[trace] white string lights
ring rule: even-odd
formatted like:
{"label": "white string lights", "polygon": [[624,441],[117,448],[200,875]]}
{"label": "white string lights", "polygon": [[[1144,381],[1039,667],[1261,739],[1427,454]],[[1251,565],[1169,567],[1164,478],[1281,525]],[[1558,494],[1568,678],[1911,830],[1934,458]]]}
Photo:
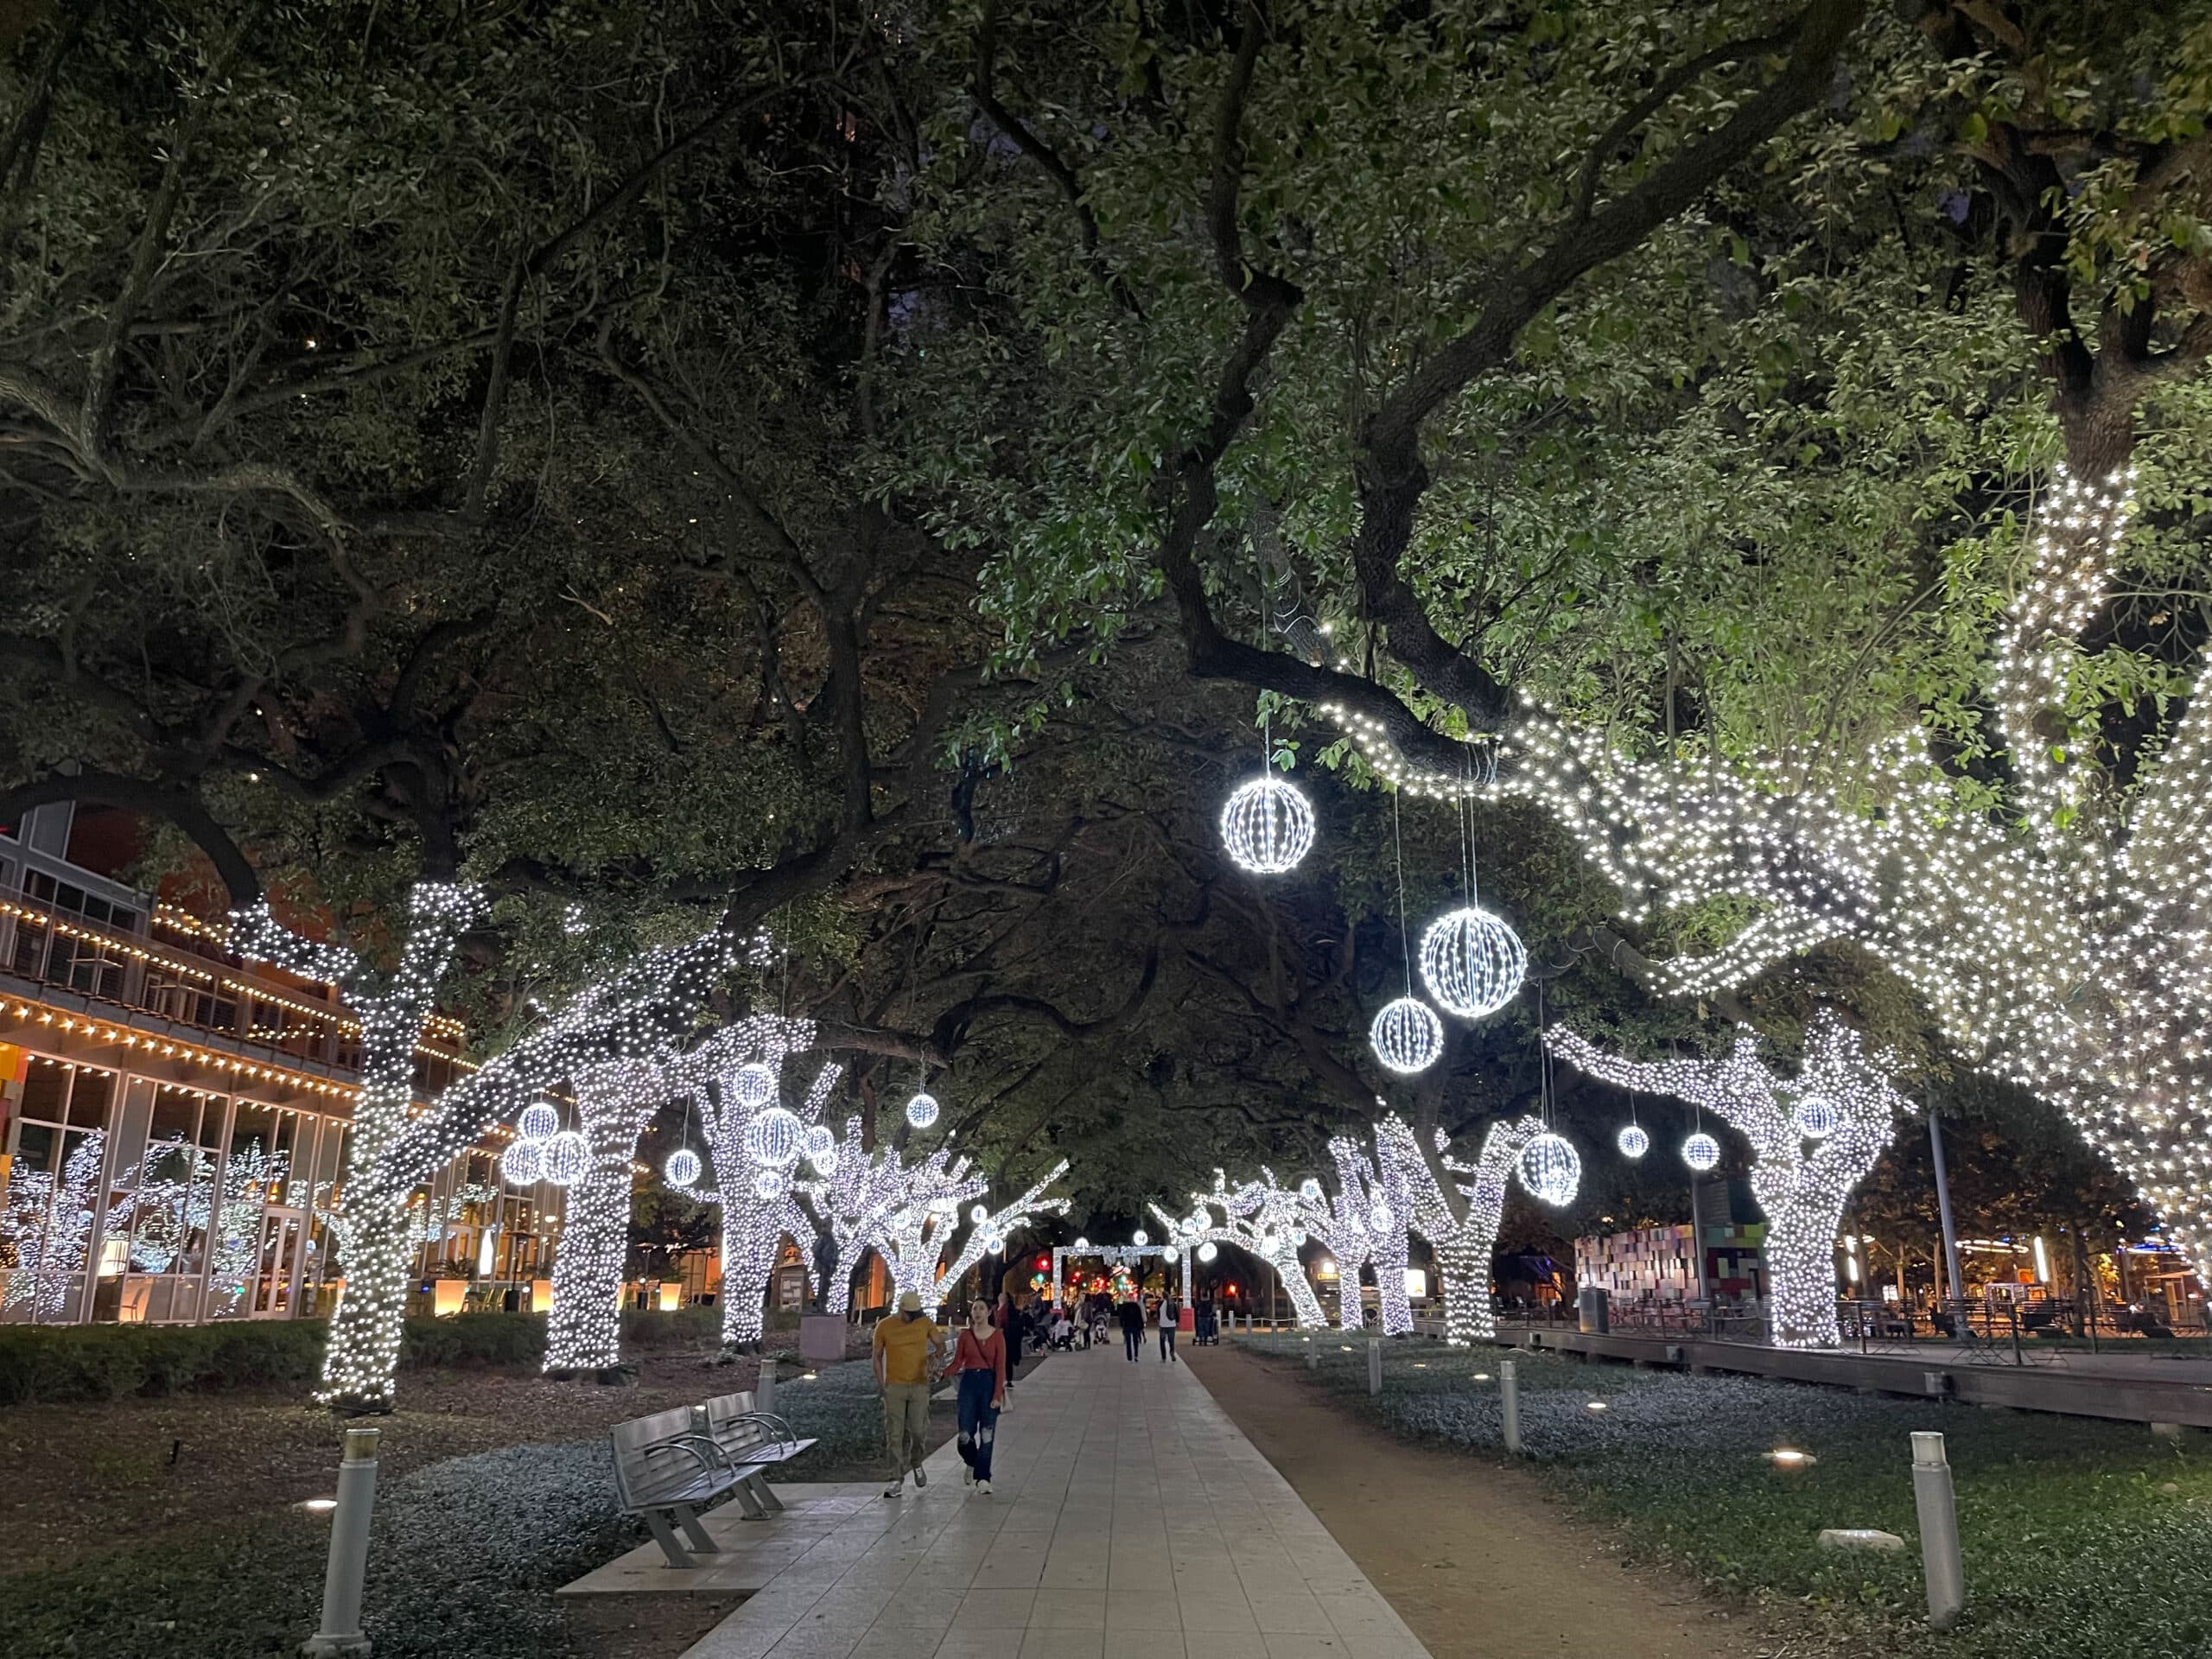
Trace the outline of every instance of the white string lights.
{"label": "white string lights", "polygon": [[928,1129],[937,1121],[941,1110],[939,1103],[928,1092],[922,1090],[912,1096],[906,1104],[905,1114],[907,1122],[917,1129]]}
{"label": "white string lights", "polygon": [[1478,1019],[1496,1012],[1511,1001],[1526,975],[1526,950],[1515,931],[1498,917],[1477,905],[1449,912],[1431,923],[1422,936],[1420,957],[1423,982],[1440,1006],[1463,1019]]}
{"label": "white string lights", "polygon": [[687,1189],[695,1185],[702,1172],[702,1164],[697,1154],[687,1147],[678,1148],[669,1155],[664,1167],[664,1178],[671,1186],[680,1189]]}
{"label": "white string lights", "polygon": [[1312,848],[1315,829],[1314,814],[1303,795],[1294,785],[1268,772],[1243,785],[1232,793],[1223,810],[1219,827],[1226,851],[1241,868],[1257,874],[1285,874],[1296,868]]}
{"label": "white string lights", "polygon": [[398,963],[389,975],[376,973],[343,947],[303,939],[277,924],[265,900],[229,916],[232,947],[242,957],[337,984],[361,1021],[361,1083],[349,1135],[342,1289],[329,1329],[318,1401],[346,1410],[388,1411],[393,1394],[411,1264],[418,1241],[410,1228],[408,1199],[421,1177],[442,1160],[418,1165],[409,1147],[415,1049],[462,931],[480,915],[483,900],[474,887],[425,880],[410,890],[406,937]]}
{"label": "white string lights", "polygon": [[1692,1170],[1700,1173],[1708,1173],[1719,1165],[1721,1151],[1716,1138],[1700,1129],[1685,1138],[1680,1149],[1682,1160]]}
{"label": "white string lights", "polygon": [[[1745,1134],[1754,1153],[1750,1184],[1769,1224],[1764,1249],[1774,1311],[1774,1342],[1784,1347],[1834,1346],[1840,1340],[1835,1310],[1834,1243],[1849,1197],[1891,1141],[1897,1116],[1912,1109],[1865,1053],[1861,1037],[1829,1010],[1821,1009],[1808,1026],[1802,1063],[1796,1078],[1783,1078],[1760,1058],[1754,1033],[1742,1027],[1729,1053],[1717,1059],[1641,1064],[1604,1052],[1572,1032],[1555,1028],[1549,1036],[1551,1048],[1570,1064],[1614,1087],[1669,1094],[1713,1113]],[[1823,1103],[1834,1118],[1827,1134],[1815,1138],[1805,1132],[1802,1114],[1805,1103]]]}
{"label": "white string lights", "polygon": [[1623,1156],[1631,1160],[1640,1160],[1650,1147],[1649,1135],[1637,1124],[1632,1122],[1622,1127],[1616,1138],[1617,1148]]}
{"label": "white string lights", "polygon": [[1292,1301],[1295,1321],[1301,1330],[1326,1329],[1328,1321],[1302,1269],[1296,1250],[1306,1234],[1300,1222],[1300,1197],[1297,1191],[1281,1186],[1271,1169],[1262,1166],[1260,1179],[1229,1187],[1224,1171],[1217,1168],[1212,1192],[1192,1193],[1193,1217],[1203,1212],[1209,1224],[1202,1232],[1193,1231],[1155,1205],[1153,1211],[1171,1227],[1171,1236],[1186,1247],[1198,1246],[1201,1257],[1206,1243],[1229,1243],[1268,1262]]}
{"label": "white string lights", "polygon": [[552,1275],[553,1305],[549,1319],[543,1370],[553,1376],[611,1368],[620,1363],[620,1313],[633,1186],[632,1160],[638,1139],[667,1090],[658,1066],[632,1061],[581,1070],[572,1077],[582,1130],[563,1130],[544,1142],[550,1167],[569,1139],[582,1152],[582,1166],[569,1177]]}
{"label": "white string lights", "polygon": [[562,1127],[558,1112],[551,1104],[539,1101],[525,1108],[517,1121],[518,1135],[524,1141],[537,1142],[550,1139]]}
{"label": "white string lights", "polygon": [[[1423,1154],[1411,1128],[1394,1114],[1377,1127],[1376,1141],[1380,1160],[1405,1183],[1411,1202],[1414,1229],[1427,1240],[1436,1255],[1444,1294],[1446,1344],[1461,1346],[1495,1336],[1496,1326],[1491,1299],[1491,1265],[1509,1184],[1524,1148],[1548,1130],[1541,1118],[1534,1115],[1491,1124],[1474,1164],[1452,1159],[1440,1149],[1433,1165]],[[1440,1171],[1454,1190],[1447,1196],[1440,1182]]]}
{"label": "white string lights", "polygon": [[1570,1141],[1549,1130],[1535,1137],[1523,1149],[1516,1166],[1523,1185],[1536,1199],[1552,1207],[1560,1207],[1573,1202],[1579,1190],[1581,1173],[1581,1159]]}
{"label": "white string lights", "polygon": [[1399,918],[1405,976],[1405,994],[1386,1004],[1377,1014],[1370,1029],[1370,1046],[1384,1068],[1399,1075],[1414,1075],[1426,1070],[1441,1056],[1446,1039],[1442,1025],[1434,1012],[1413,995],[1411,948],[1408,938],[1398,799],[1393,793],[1394,866],[1397,880]]}

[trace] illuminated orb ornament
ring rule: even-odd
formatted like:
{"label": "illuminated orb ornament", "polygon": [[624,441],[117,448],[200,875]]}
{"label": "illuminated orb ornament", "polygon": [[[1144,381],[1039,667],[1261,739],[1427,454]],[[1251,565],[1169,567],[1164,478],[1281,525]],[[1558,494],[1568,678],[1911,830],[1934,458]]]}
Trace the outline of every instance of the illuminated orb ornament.
{"label": "illuminated orb ornament", "polygon": [[731,1088],[736,1102],[746,1111],[754,1111],[773,1101],[777,1094],[777,1074],[766,1065],[755,1061],[741,1065],[734,1075]]}
{"label": "illuminated orb ornament", "polygon": [[553,1105],[538,1101],[525,1108],[518,1121],[518,1128],[522,1141],[531,1142],[541,1142],[550,1138],[561,1127],[559,1116]]}
{"label": "illuminated orb ornament", "polygon": [[1426,1070],[1442,1054],[1445,1031],[1435,1013],[1419,999],[1408,995],[1391,1001],[1380,1010],[1370,1025],[1370,1043],[1379,1062],[1389,1071],[1402,1075],[1412,1075]]}
{"label": "illuminated orb ornament", "polygon": [[817,1124],[807,1128],[805,1138],[805,1152],[809,1159],[818,1163],[825,1154],[834,1154],[836,1143],[834,1135],[827,1126]]}
{"label": "illuminated orb ornament", "polygon": [[1090,1247],[1087,1236],[1079,1236],[1075,1241],[1072,1248],[1078,1250],[1086,1250]]}
{"label": "illuminated orb ornament", "polygon": [[1795,1126],[1805,1139],[1821,1141],[1835,1132],[1840,1122],[1840,1115],[1833,1102],[1818,1094],[1808,1094],[1798,1101],[1792,1114]]}
{"label": "illuminated orb ornament", "polygon": [[1523,1149],[1517,1166],[1523,1185],[1539,1202],[1560,1207],[1573,1201],[1579,1189],[1582,1162],[1572,1143],[1559,1135],[1548,1131],[1534,1137]]}
{"label": "illuminated orb ornament", "polygon": [[575,1130],[562,1130],[543,1142],[545,1179],[556,1185],[567,1186],[584,1179],[591,1162],[590,1145],[584,1135]]}
{"label": "illuminated orb ornament", "polygon": [[836,1176],[839,1165],[840,1156],[833,1141],[832,1145],[817,1151],[810,1150],[809,1158],[817,1173],[824,1178]]}
{"label": "illuminated orb ornament", "polygon": [[916,1093],[906,1104],[905,1110],[906,1120],[914,1128],[925,1129],[936,1122],[940,1113],[939,1103],[926,1091]]}
{"label": "illuminated orb ornament", "polygon": [[524,1139],[510,1144],[502,1154],[500,1164],[502,1175],[508,1184],[519,1187],[530,1186],[545,1179],[545,1156],[543,1142]]}
{"label": "illuminated orb ornament", "polygon": [[1504,1007],[1516,994],[1526,975],[1526,949],[1511,927],[1487,910],[1471,906],[1451,912],[1433,921],[1424,932],[1419,953],[1422,978],[1435,1001],[1448,1012],[1465,1019],[1482,1018]]}
{"label": "illuminated orb ornament", "polygon": [[755,1196],[765,1202],[772,1202],[782,1198],[789,1189],[788,1178],[779,1170],[766,1167],[757,1173],[753,1184]]}
{"label": "illuminated orb ornament", "polygon": [[1311,807],[1296,786],[1269,773],[1243,785],[1232,793],[1223,811],[1219,827],[1228,853],[1241,868],[1256,874],[1283,874],[1295,868],[1311,849],[1314,836],[1314,820]]}
{"label": "illuminated orb ornament", "polygon": [[1281,1241],[1280,1236],[1271,1231],[1261,1235],[1257,1242],[1260,1252],[1263,1256],[1273,1257],[1280,1253]]}
{"label": "illuminated orb ornament", "polygon": [[664,1166],[664,1176],[671,1185],[680,1188],[689,1188],[697,1180],[702,1172],[702,1163],[697,1154],[687,1147],[677,1150],[670,1155]]}
{"label": "illuminated orb ornament", "polygon": [[1003,1251],[1006,1242],[1002,1235],[995,1232],[984,1234],[981,1242],[983,1249],[987,1254],[998,1255]]}
{"label": "illuminated orb ornament", "polygon": [[1201,1236],[1210,1230],[1211,1224],[1211,1217],[1206,1211],[1200,1209],[1193,1211],[1185,1220],[1184,1224],[1185,1231],[1193,1236]]}
{"label": "illuminated orb ornament", "polygon": [[1300,1196],[1311,1203],[1320,1203],[1324,1197],[1324,1190],[1318,1179],[1309,1177],[1301,1182],[1299,1190]]}
{"label": "illuminated orb ornament", "polygon": [[755,1163],[769,1168],[785,1169],[796,1161],[805,1141],[804,1127],[795,1115],[781,1106],[771,1106],[754,1116],[745,1129],[744,1142],[747,1153]]}
{"label": "illuminated orb ornament", "polygon": [[1649,1134],[1634,1122],[1621,1128],[1617,1137],[1617,1147],[1621,1154],[1632,1160],[1641,1159],[1649,1148],[1650,1140]]}
{"label": "illuminated orb ornament", "polygon": [[1149,1242],[1148,1233],[1142,1230],[1139,1230],[1133,1234],[1133,1243],[1140,1248],[1148,1245]]}
{"label": "illuminated orb ornament", "polygon": [[989,1212],[985,1205],[978,1204],[970,1208],[969,1218],[972,1223],[981,1224],[986,1220]]}
{"label": "illuminated orb ornament", "polygon": [[1204,1262],[1211,1262],[1216,1259],[1218,1254],[1218,1248],[1217,1244],[1210,1241],[1200,1245],[1197,1252],[1198,1259]]}
{"label": "illuminated orb ornament", "polygon": [[1700,1173],[1709,1171],[1717,1166],[1720,1156],[1720,1148],[1716,1140],[1708,1134],[1699,1132],[1692,1135],[1683,1141],[1681,1150],[1682,1160],[1691,1169]]}
{"label": "illuminated orb ornament", "polygon": [[1378,1202],[1373,1205],[1369,1213],[1368,1221],[1370,1230],[1378,1235],[1388,1234],[1392,1229],[1392,1220],[1390,1211],[1385,1204]]}

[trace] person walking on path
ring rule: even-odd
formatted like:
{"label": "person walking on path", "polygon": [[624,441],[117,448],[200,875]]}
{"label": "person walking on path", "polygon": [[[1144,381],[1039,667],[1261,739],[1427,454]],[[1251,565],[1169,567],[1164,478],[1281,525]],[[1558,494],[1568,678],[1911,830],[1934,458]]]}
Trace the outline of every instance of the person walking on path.
{"label": "person walking on path", "polygon": [[1197,1293],[1193,1301],[1194,1327],[1194,1340],[1197,1345],[1210,1345],[1213,1336],[1214,1306],[1211,1293],[1202,1288]]}
{"label": "person walking on path", "polygon": [[1008,1366],[1004,1334],[991,1325],[989,1305],[979,1298],[969,1304],[968,1324],[958,1333],[950,1371],[957,1376],[958,1429],[957,1450],[964,1464],[963,1484],[973,1484],[979,1496],[989,1496],[993,1449],[996,1423],[1004,1402]]}
{"label": "person walking on path", "polygon": [[1119,1324],[1124,1338],[1125,1356],[1129,1363],[1137,1363],[1141,1347],[1145,1315],[1142,1305],[1134,1289],[1118,1308]]}
{"label": "person walking on path", "polygon": [[911,1468],[918,1489],[927,1485],[923,1463],[926,1456],[930,1381],[944,1351],[944,1331],[923,1315],[920,1294],[908,1290],[899,1296],[896,1313],[876,1322],[873,1338],[872,1362],[875,1378],[883,1399],[886,1439],[891,1473],[883,1497],[894,1499],[901,1496],[905,1477]]}
{"label": "person walking on path", "polygon": [[1172,1291],[1163,1294],[1159,1307],[1160,1358],[1164,1363],[1180,1363],[1174,1349],[1179,1324],[1181,1305],[1178,1297]]}

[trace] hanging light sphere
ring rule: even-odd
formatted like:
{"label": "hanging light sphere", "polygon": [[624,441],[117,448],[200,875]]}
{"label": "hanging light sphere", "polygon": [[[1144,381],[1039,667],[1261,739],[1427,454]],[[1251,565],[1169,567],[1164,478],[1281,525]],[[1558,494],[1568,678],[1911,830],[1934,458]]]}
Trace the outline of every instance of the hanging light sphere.
{"label": "hanging light sphere", "polygon": [[1141,1247],[1148,1245],[1149,1242],[1148,1233],[1140,1229],[1133,1234],[1133,1242],[1135,1246]]}
{"label": "hanging light sphere", "polygon": [[1464,1019],[1480,1018],[1504,1007],[1516,993],[1526,974],[1527,951],[1514,931],[1500,918],[1481,907],[1471,906],[1452,911],[1429,925],[1421,939],[1420,959],[1423,980],[1434,1000],[1445,1009]]}
{"label": "hanging light sphere", "polygon": [[1218,1254],[1218,1248],[1213,1242],[1208,1242],[1200,1245],[1197,1252],[1198,1259],[1204,1262],[1211,1262],[1216,1259]]}
{"label": "hanging light sphere", "polygon": [[1380,1063],[1393,1072],[1408,1076],[1425,1070],[1440,1056],[1444,1041],[1443,1026],[1433,1010],[1418,999],[1408,995],[1391,1001],[1379,1011],[1370,1026],[1370,1042]]}
{"label": "hanging light sphere", "polygon": [[544,1178],[554,1184],[565,1186],[582,1179],[590,1166],[591,1154],[589,1144],[585,1136],[575,1130],[562,1130],[543,1141]]}
{"label": "hanging light sphere", "polygon": [[838,1167],[840,1160],[838,1152],[834,1143],[820,1151],[810,1151],[809,1158],[817,1172],[823,1177],[834,1176]]}
{"label": "hanging light sphere", "polygon": [[1211,1216],[1205,1210],[1200,1209],[1193,1211],[1185,1223],[1185,1230],[1193,1236],[1201,1236],[1210,1230],[1211,1224]]}
{"label": "hanging light sphere", "polygon": [[987,1206],[978,1203],[970,1208],[969,1218],[973,1223],[980,1224],[987,1219],[988,1213]]}
{"label": "hanging light sphere", "polygon": [[1624,1156],[1632,1160],[1640,1159],[1649,1149],[1650,1136],[1637,1124],[1632,1123],[1621,1128],[1617,1137],[1617,1147]]}
{"label": "hanging light sphere", "polygon": [[907,1122],[915,1128],[925,1129],[936,1122],[940,1113],[939,1103],[926,1091],[916,1093],[906,1104],[905,1110]]}
{"label": "hanging light sphere", "polygon": [[1072,1248],[1078,1250],[1086,1250],[1090,1247],[1086,1236],[1079,1236],[1075,1241]]}
{"label": "hanging light sphere", "polygon": [[523,1140],[510,1144],[503,1153],[500,1162],[502,1175],[508,1184],[520,1188],[534,1185],[545,1179],[545,1158],[543,1142],[533,1140]]}
{"label": "hanging light sphere", "polygon": [[698,1155],[688,1147],[683,1147],[671,1154],[664,1165],[664,1176],[671,1185],[681,1188],[690,1187],[697,1180],[702,1172],[702,1165]]}
{"label": "hanging light sphere", "polygon": [[796,1161],[805,1140],[804,1127],[794,1114],[779,1106],[772,1106],[753,1116],[745,1131],[745,1147],[751,1159],[765,1167],[785,1169]]}
{"label": "hanging light sphere", "polygon": [[772,1202],[783,1197],[788,1190],[788,1179],[781,1171],[771,1168],[759,1171],[753,1184],[756,1197],[764,1201]]}
{"label": "hanging light sphere", "polygon": [[732,1079],[732,1092],[739,1104],[747,1111],[757,1110],[774,1099],[777,1093],[776,1073],[761,1062],[750,1062],[740,1067]]}
{"label": "hanging light sphere", "polygon": [[1572,1202],[1579,1190],[1581,1166],[1580,1157],[1570,1141],[1555,1133],[1546,1132],[1536,1136],[1523,1149],[1517,1166],[1524,1186],[1541,1202],[1558,1207]]}
{"label": "hanging light sphere", "polygon": [[1005,1245],[1004,1236],[995,1232],[984,1235],[982,1242],[984,1249],[988,1254],[997,1255],[1003,1251]]}
{"label": "hanging light sphere", "polygon": [[551,1137],[560,1128],[560,1117],[556,1109],[549,1103],[538,1101],[525,1108],[517,1122],[521,1140],[531,1142],[541,1142]]}
{"label": "hanging light sphere", "polygon": [[806,1154],[810,1159],[818,1162],[823,1154],[834,1153],[835,1139],[830,1130],[824,1125],[817,1124],[807,1128],[804,1143]]}
{"label": "hanging light sphere", "polygon": [[1280,1253],[1281,1241],[1278,1236],[1271,1231],[1261,1235],[1257,1242],[1260,1252],[1263,1256],[1273,1257]]}
{"label": "hanging light sphere", "polygon": [[1392,1224],[1390,1211],[1385,1204],[1378,1202],[1371,1207],[1368,1219],[1370,1230],[1377,1234],[1389,1233]]}
{"label": "hanging light sphere", "polygon": [[1300,1196],[1310,1202],[1318,1203],[1324,1198],[1324,1190],[1318,1179],[1308,1177],[1301,1182],[1299,1190]]}
{"label": "hanging light sphere", "polygon": [[1817,1095],[1806,1095],[1797,1102],[1793,1113],[1793,1121],[1801,1135],[1809,1140],[1825,1139],[1834,1132],[1839,1124],[1840,1116],[1834,1103],[1826,1097]]}
{"label": "hanging light sphere", "polygon": [[1719,1160],[1720,1148],[1716,1140],[1709,1135],[1699,1131],[1688,1137],[1682,1144],[1681,1150],[1682,1160],[1692,1170],[1702,1173],[1714,1168]]}
{"label": "hanging light sphere", "polygon": [[1310,849],[1314,837],[1314,821],[1311,807],[1297,787],[1269,773],[1243,785],[1232,793],[1223,811],[1220,826],[1224,844],[1232,859],[1244,869],[1259,874],[1282,874],[1294,868]]}

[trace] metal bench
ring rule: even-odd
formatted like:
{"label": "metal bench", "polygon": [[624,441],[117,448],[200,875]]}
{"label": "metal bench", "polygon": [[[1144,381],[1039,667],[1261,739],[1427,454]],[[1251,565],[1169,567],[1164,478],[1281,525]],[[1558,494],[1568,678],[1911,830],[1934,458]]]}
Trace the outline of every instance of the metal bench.
{"label": "metal bench", "polygon": [[[814,1439],[798,1439],[785,1419],[755,1409],[753,1392],[741,1391],[709,1399],[700,1409],[700,1430],[729,1462],[772,1466],[795,1458],[818,1442]],[[783,1508],[770,1491],[766,1501],[777,1509]]]}
{"label": "metal bench", "polygon": [[783,1508],[768,1491],[760,1463],[741,1463],[724,1455],[713,1441],[698,1432],[692,1409],[678,1407],[616,1426],[612,1432],[617,1489],[622,1512],[643,1517],[671,1567],[684,1568],[696,1564],[677,1535],[679,1529],[693,1551],[718,1554],[719,1548],[701,1522],[701,1513],[722,1497],[734,1496],[748,1518],[764,1518],[770,1506]]}

